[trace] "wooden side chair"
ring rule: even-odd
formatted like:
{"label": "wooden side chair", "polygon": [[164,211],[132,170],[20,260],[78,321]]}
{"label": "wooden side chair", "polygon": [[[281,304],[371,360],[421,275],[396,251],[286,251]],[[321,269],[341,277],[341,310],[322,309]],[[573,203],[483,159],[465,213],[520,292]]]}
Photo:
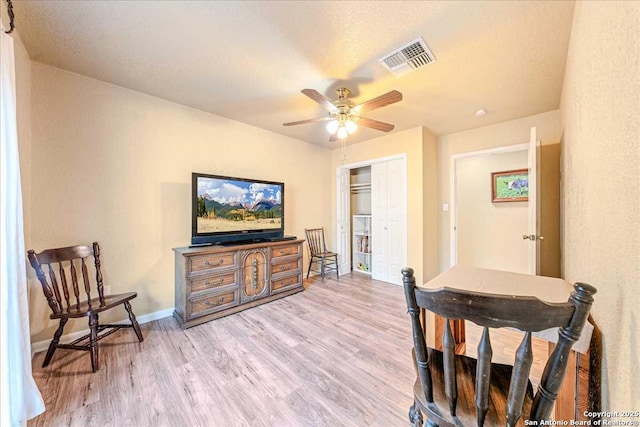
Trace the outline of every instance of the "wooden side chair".
{"label": "wooden side chair", "polygon": [[[144,339],[138,323],[131,307],[130,301],[137,296],[136,292],[111,295],[104,295],[104,285],[101,271],[100,250],[98,243],[94,241],[93,246],[76,246],[45,250],[37,254],[32,250],[28,250],[28,258],[42,286],[43,292],[52,311],[50,319],[60,319],[60,323],[49,346],[42,367],[48,367],[56,348],[90,351],[92,371],[97,372],[99,364],[98,341],[122,328],[133,328],[140,343]],[[90,333],[68,344],[59,343],[65,325],[70,318],[80,318],[89,317]],[[132,324],[99,324],[99,313],[123,304]],[[96,288],[92,290],[86,259],[90,256],[94,256]],[[79,286],[78,273],[82,276],[83,287]],[[47,282],[47,273],[51,282]]]}
{"label": "wooden side chair", "polygon": [[324,282],[326,272],[335,270],[337,279],[339,281],[338,260],[338,253],[327,251],[324,235],[324,228],[315,228],[313,229],[305,229],[306,239],[308,245],[310,257],[309,267],[307,275],[307,279],[312,269],[312,264],[316,262],[320,270],[312,270],[320,273],[322,282]]}
{"label": "wooden side chair", "polygon": [[[414,388],[414,403],[409,412],[411,426],[422,426],[424,412],[427,426],[522,426],[525,420],[535,420],[539,426],[542,420],[548,420],[566,371],[570,350],[579,337],[587,318],[596,289],[588,284],[576,283],[567,303],[546,303],[534,297],[516,297],[508,295],[484,294],[445,288],[431,290],[416,288],[413,269],[405,268],[402,272],[406,300],[412,324],[414,344],[413,355],[417,378]],[[559,340],[546,365],[535,397],[528,377],[533,358],[531,340],[532,332],[559,327]],[[491,363],[492,352],[488,328],[514,327],[526,333],[516,353],[514,367]],[[484,327],[478,350],[478,360],[454,353],[454,341],[450,324],[452,319],[466,319]],[[443,336],[443,352],[427,348],[420,319],[420,307],[446,318]]]}

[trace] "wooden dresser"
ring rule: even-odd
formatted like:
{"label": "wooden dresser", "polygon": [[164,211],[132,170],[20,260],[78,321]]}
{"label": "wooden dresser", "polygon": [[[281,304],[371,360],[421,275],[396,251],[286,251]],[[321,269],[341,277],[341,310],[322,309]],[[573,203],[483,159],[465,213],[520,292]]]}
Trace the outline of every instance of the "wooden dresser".
{"label": "wooden dresser", "polygon": [[174,316],[183,328],[187,328],[234,313],[302,291],[302,244],[304,240],[287,241],[229,246],[212,246],[200,248],[175,248],[175,307]]}

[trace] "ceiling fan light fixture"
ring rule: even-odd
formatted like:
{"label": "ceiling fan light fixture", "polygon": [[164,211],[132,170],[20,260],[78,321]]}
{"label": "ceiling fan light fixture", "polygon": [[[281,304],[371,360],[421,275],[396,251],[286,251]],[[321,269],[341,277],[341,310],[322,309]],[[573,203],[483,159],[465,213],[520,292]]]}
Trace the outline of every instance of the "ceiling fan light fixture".
{"label": "ceiling fan light fixture", "polygon": [[349,134],[346,127],[344,126],[339,126],[337,130],[337,135],[338,139],[343,139],[347,138],[348,134]]}
{"label": "ceiling fan light fixture", "polygon": [[335,134],[338,129],[339,125],[339,122],[336,120],[331,120],[326,126],[327,131],[332,135]]}
{"label": "ceiling fan light fixture", "polygon": [[353,134],[357,129],[358,128],[356,123],[352,120],[347,120],[345,123],[345,127],[347,131],[349,134]]}
{"label": "ceiling fan light fixture", "polygon": [[337,89],[338,99],[333,102],[316,90],[312,89],[303,89],[302,93],[320,105],[329,112],[329,115],[324,117],[283,123],[284,126],[292,126],[310,123],[327,122],[326,127],[331,136],[329,141],[334,141],[338,139],[343,141],[351,134],[357,131],[359,127],[365,127],[385,132],[389,132],[394,129],[394,125],[361,116],[361,113],[366,113],[398,102],[402,100],[402,94],[395,89],[384,94],[368,100],[356,106],[348,97],[349,91],[345,88]]}

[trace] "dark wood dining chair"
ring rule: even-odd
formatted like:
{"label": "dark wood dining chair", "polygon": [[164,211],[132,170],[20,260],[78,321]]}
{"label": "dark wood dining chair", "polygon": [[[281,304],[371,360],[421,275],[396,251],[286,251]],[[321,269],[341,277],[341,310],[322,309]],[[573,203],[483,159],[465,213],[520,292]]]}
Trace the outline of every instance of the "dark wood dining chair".
{"label": "dark wood dining chair", "polygon": [[324,282],[326,272],[335,271],[336,273],[337,280],[339,280],[339,275],[338,254],[327,250],[324,235],[324,228],[315,228],[313,229],[305,229],[306,239],[309,249],[310,259],[307,277],[308,278],[311,271],[312,271],[312,264],[315,263],[319,266],[319,270],[313,270],[314,271],[320,273],[322,282]]}
{"label": "dark wood dining chair", "polygon": [[[92,371],[97,372],[99,364],[98,341],[122,328],[133,328],[140,343],[144,340],[141,330],[132,309],[130,301],[137,296],[136,292],[108,295],[104,295],[104,285],[101,271],[100,250],[98,242],[94,242],[93,247],[85,246],[75,246],[45,250],[36,254],[34,250],[28,250],[28,258],[42,286],[43,292],[52,311],[50,319],[60,319],[60,323],[49,346],[42,367],[48,366],[57,348],[90,351]],[[79,338],[68,344],[59,343],[65,325],[70,318],[80,318],[89,317],[90,333]],[[128,314],[131,324],[99,324],[99,313],[105,311],[123,304]],[[96,285],[92,290],[87,263],[90,256],[94,258]],[[79,285],[78,274],[82,275],[82,286]],[[47,273],[51,282],[47,281]]]}
{"label": "dark wood dining chair", "polygon": [[[537,421],[536,425],[549,418],[567,368],[571,347],[579,338],[597,290],[588,284],[576,283],[567,303],[546,303],[534,297],[474,293],[445,287],[433,290],[417,288],[413,270],[405,267],[402,271],[405,295],[412,325],[414,345],[413,356],[417,377],[414,387],[414,402],[409,411],[409,418],[412,426],[422,426],[424,412],[427,426],[522,426],[525,420]],[[559,339],[545,366],[539,387],[534,397],[529,375],[533,357],[531,344],[532,332],[559,327]],[[514,327],[524,332],[524,338],[516,351],[513,366],[491,363],[492,352],[489,328]],[[484,328],[478,347],[478,359],[455,354],[450,322],[455,319],[470,320]],[[444,317],[443,351],[427,349],[420,317],[420,307]]]}

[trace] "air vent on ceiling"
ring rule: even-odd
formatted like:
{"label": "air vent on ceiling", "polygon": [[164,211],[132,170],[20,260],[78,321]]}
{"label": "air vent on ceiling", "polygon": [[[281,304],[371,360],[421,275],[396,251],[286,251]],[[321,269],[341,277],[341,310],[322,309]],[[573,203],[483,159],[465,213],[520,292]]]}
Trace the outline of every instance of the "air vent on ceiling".
{"label": "air vent on ceiling", "polygon": [[380,58],[379,60],[390,72],[397,76],[401,76],[409,72],[435,61],[435,57],[426,44],[423,38],[419,38]]}

